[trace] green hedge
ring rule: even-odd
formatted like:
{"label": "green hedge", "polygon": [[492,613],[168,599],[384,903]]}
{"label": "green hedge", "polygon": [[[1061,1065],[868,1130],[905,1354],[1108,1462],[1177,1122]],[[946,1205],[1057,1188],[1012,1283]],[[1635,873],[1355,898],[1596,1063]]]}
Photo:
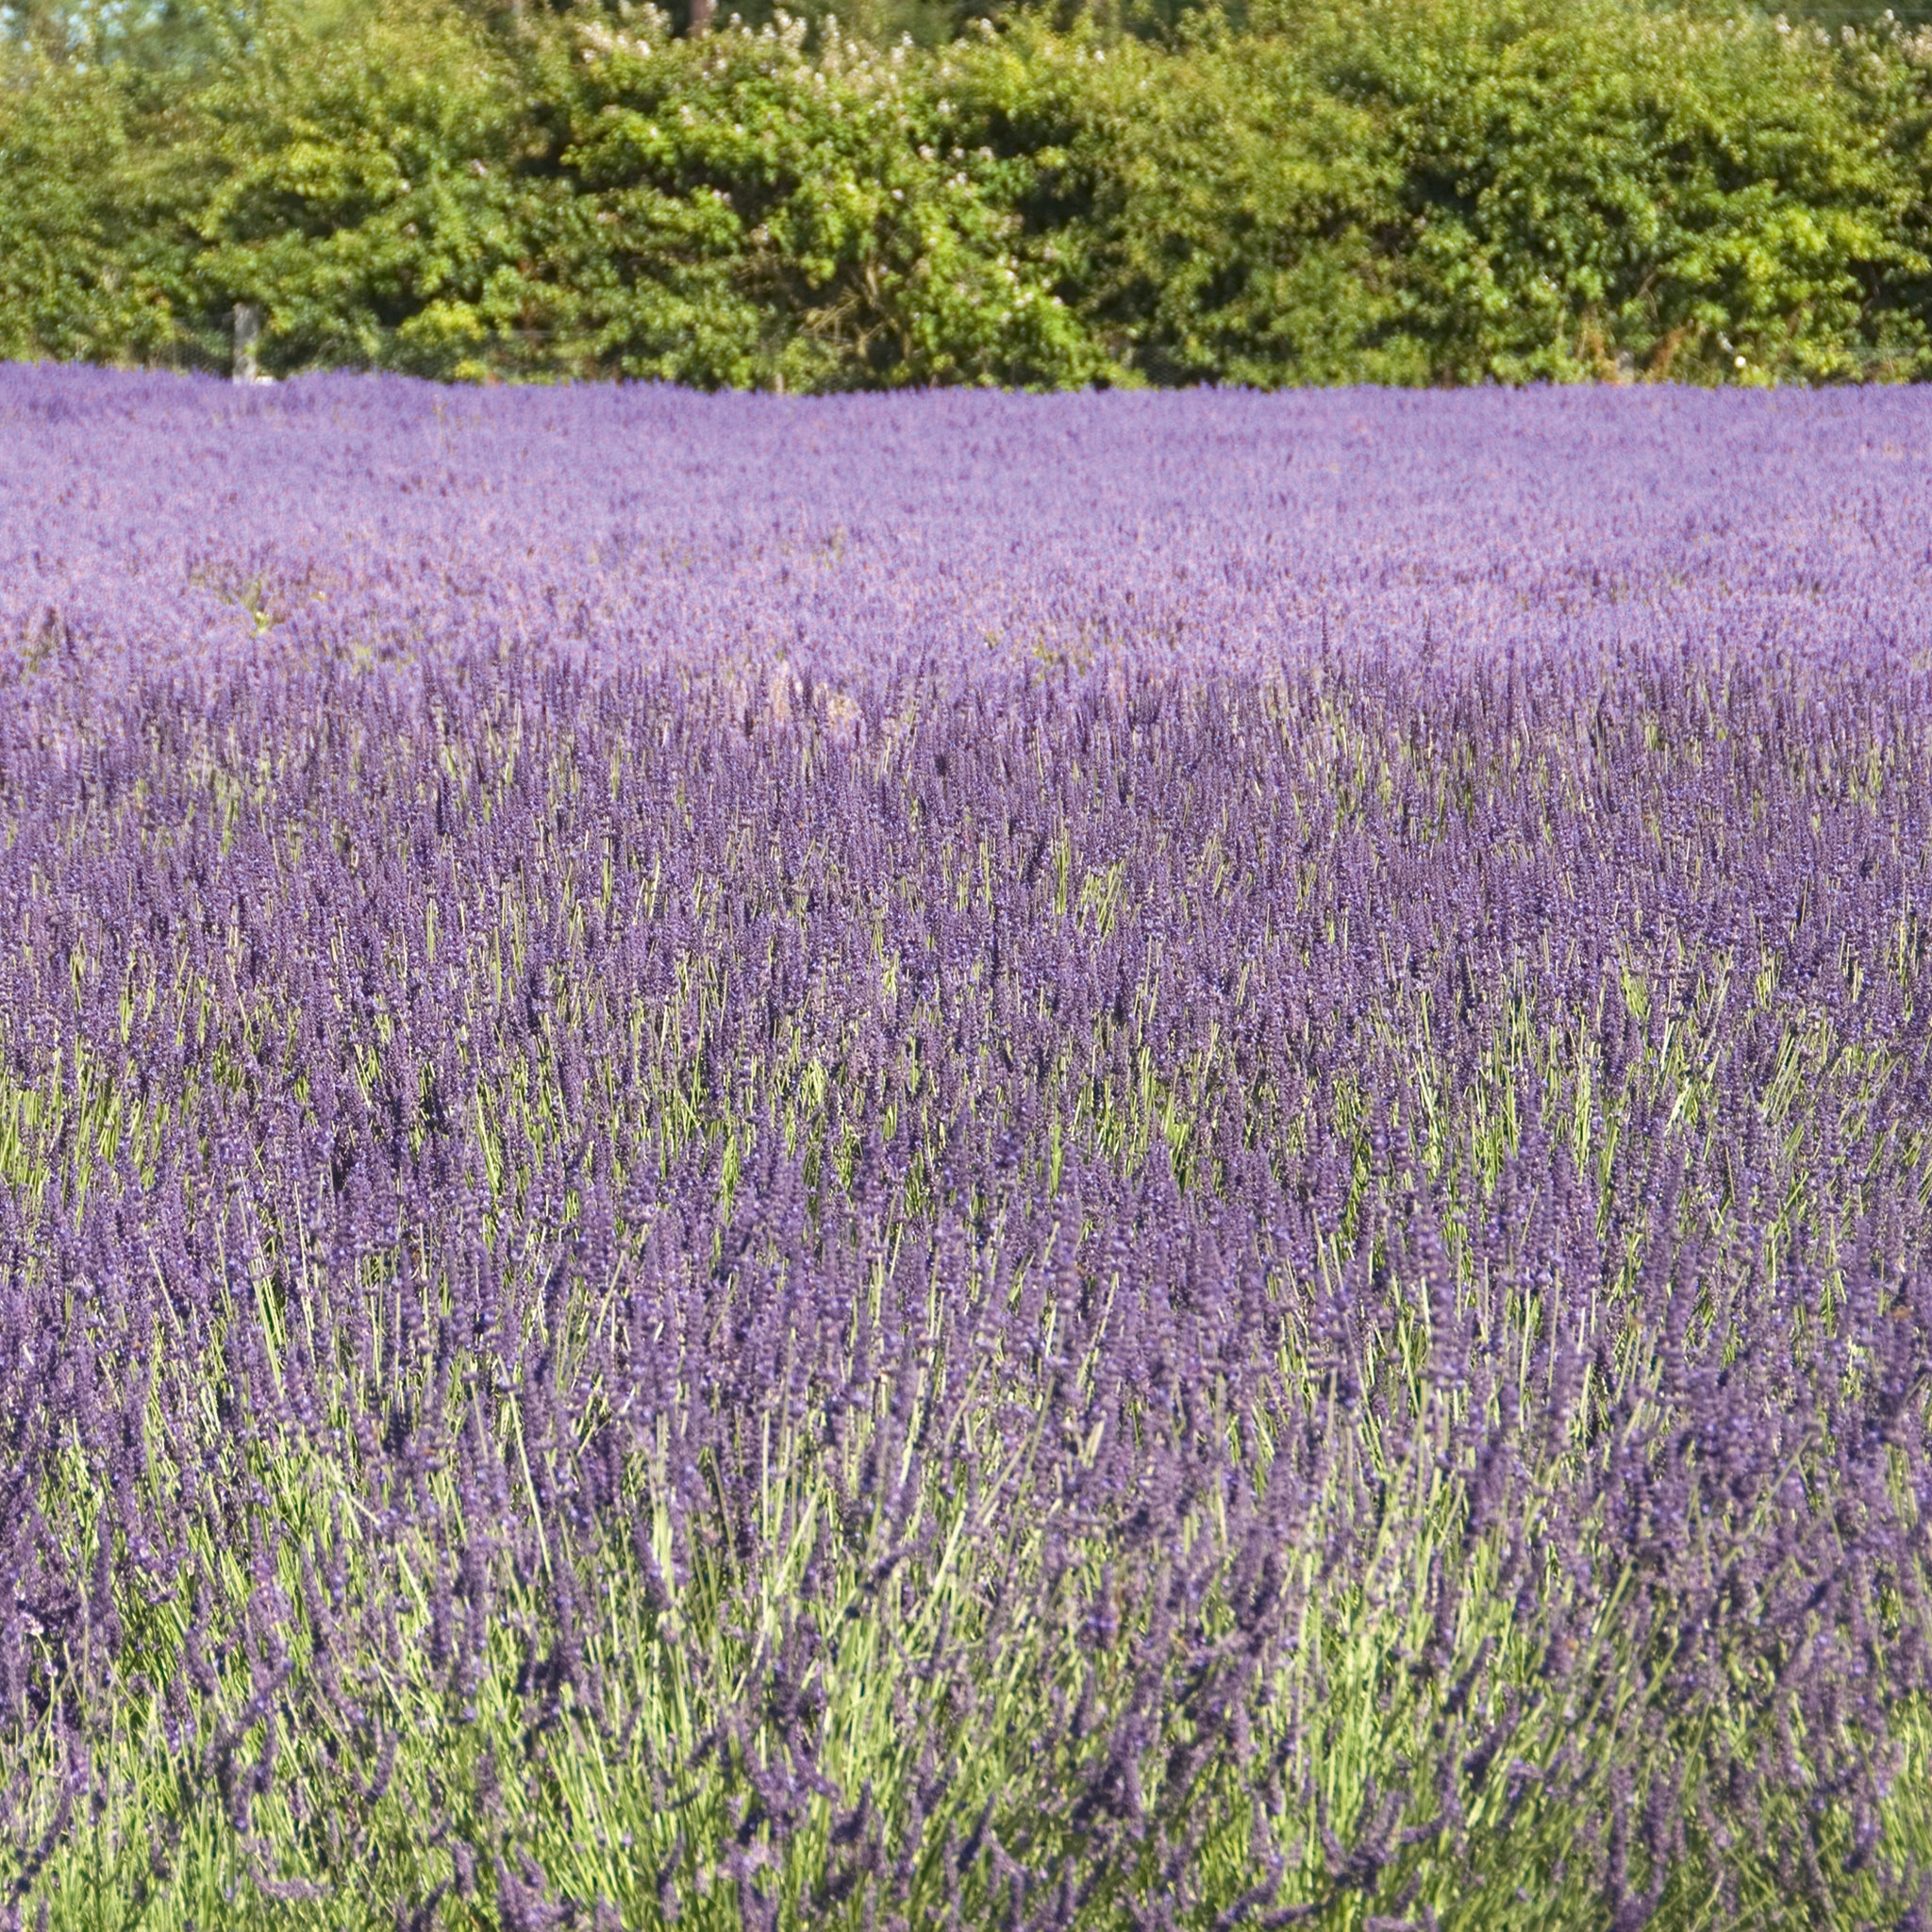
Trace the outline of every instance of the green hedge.
{"label": "green hedge", "polygon": [[154,64],[15,48],[0,98],[0,355],[226,366],[226,318],[237,301],[261,307],[263,367],[384,366],[451,377],[619,375],[808,390],[925,383],[1457,382],[1638,375],[1739,381],[1902,378],[1932,373],[1932,35],[1840,34],[1754,16],[1642,9],[1623,0],[1248,0],[1242,31],[1198,11],[1157,42],[1108,29],[1103,18],[1017,15],[926,48],[864,44],[824,19],[678,37],[652,8],[502,17],[441,0],[272,7],[229,58]]}

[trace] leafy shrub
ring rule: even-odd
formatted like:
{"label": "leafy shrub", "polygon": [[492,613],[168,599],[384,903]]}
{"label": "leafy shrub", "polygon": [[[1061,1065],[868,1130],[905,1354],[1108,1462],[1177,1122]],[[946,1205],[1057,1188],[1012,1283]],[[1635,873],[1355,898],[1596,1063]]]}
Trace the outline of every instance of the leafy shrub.
{"label": "leafy shrub", "polygon": [[1457,382],[1637,375],[1748,382],[1907,377],[1932,368],[1932,42],[1895,32],[1839,37],[1752,17],[1638,9],[1615,0],[1268,0],[1240,35],[1218,14],[1192,14],[1161,43],[1024,16],[934,48],[880,48],[787,19],[678,40],[653,8],[508,24],[436,0],[372,10],[352,1],[328,16],[271,8],[242,58],[162,74],[21,65],[0,113],[14,195],[5,211],[8,354],[220,362],[230,306],[261,306],[266,366],[379,365],[446,376],[608,375],[799,390],[929,384]]}
{"label": "leafy shrub", "polygon": [[1394,245],[1400,216],[1401,174],[1371,114],[1318,87],[1298,50],[1285,40],[1219,42],[1173,52],[1024,27],[991,45],[941,61],[941,82],[954,66],[970,140],[989,143],[1002,158],[1008,194],[1026,222],[1027,246],[1105,345],[1121,380],[1253,383],[1424,378],[1428,368],[1407,344],[1384,345],[1402,301]]}
{"label": "leafy shrub", "polygon": [[143,125],[146,87],[93,72],[77,72],[38,61],[0,84],[0,358],[22,359],[44,356],[108,361],[166,359],[179,335],[178,296],[188,257],[167,201],[165,176],[156,161],[167,153],[163,130]]}
{"label": "leafy shrub", "polygon": [[275,19],[253,60],[219,75],[199,97],[209,186],[194,221],[201,244],[195,267],[213,311],[243,299],[264,309],[263,362],[272,370],[322,363],[391,367],[426,375],[475,376],[507,354],[520,366],[544,368],[553,355],[542,336],[525,337],[543,312],[531,280],[530,250],[555,215],[562,186],[524,165],[542,153],[541,131],[530,125],[515,68],[501,49],[451,8],[407,4],[348,14],[322,33],[298,17]]}
{"label": "leafy shrub", "polygon": [[[1375,13],[1283,1],[1278,25],[1300,39],[1325,89],[1368,109],[1384,130],[1403,177],[1404,268],[1413,333],[1427,342],[1438,379],[1572,377],[1606,373],[1620,357],[1659,375],[1820,377],[1915,372],[1924,365],[1925,328],[1884,314],[1875,298],[1890,275],[1924,270],[1903,229],[1914,191],[1825,45],[1759,18],[1662,15],[1613,4],[1553,5],[1547,0],[1399,0]],[[1888,72],[1885,55],[1859,42],[1859,55]]]}
{"label": "leafy shrub", "polygon": [[1036,262],[1012,252],[1008,237],[1018,225],[987,155],[961,147],[954,107],[934,87],[935,70],[903,46],[888,56],[838,38],[808,58],[802,24],[676,42],[667,40],[661,16],[648,10],[635,33],[589,32],[572,101],[572,142],[563,158],[576,186],[568,246],[555,262],[567,308],[592,331],[599,359],[620,373],[701,383],[824,389],[957,381],[1062,386],[1090,379],[1102,362]]}
{"label": "leafy shrub", "polygon": [[1890,280],[1924,274],[1915,170],[1898,165],[1895,135],[1915,88],[1898,47],[1857,43],[1859,90],[1840,82],[1838,54],[1766,23],[1651,15],[1619,5],[1520,6],[1513,0],[1383,7],[1319,4],[1279,13],[1266,38],[1203,35],[1173,54],[1023,31],[972,64],[968,94],[988,133],[1027,169],[1019,195],[1042,255],[1067,263],[1070,291],[1119,359],[1156,382],[1570,380],[1623,373],[1759,379],[1917,375],[1927,362],[1924,305],[1885,301]]}

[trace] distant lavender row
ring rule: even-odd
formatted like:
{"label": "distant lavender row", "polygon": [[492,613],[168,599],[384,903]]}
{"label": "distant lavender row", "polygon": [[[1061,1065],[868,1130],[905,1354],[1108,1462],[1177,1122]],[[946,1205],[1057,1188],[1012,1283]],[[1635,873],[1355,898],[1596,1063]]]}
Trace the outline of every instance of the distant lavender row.
{"label": "distant lavender row", "polygon": [[806,404],[615,391],[463,395],[333,380],[263,393],[67,372],[5,377],[0,927],[0,1914],[56,1926],[1029,1927],[1845,1925],[1907,1919],[1932,1885],[1932,708],[1924,647],[1932,409],[1912,395],[924,398]]}
{"label": "distant lavender row", "polygon": [[260,653],[259,625],[298,660],[355,643],[384,658],[446,650],[582,651],[607,665],[780,658],[866,679],[917,666],[975,683],[1038,653],[1126,643],[1151,667],[1266,669],[1312,658],[1559,660],[1591,679],[1607,661],[1680,646],[1726,659],[1893,662],[1924,653],[1932,575],[1932,446],[1923,402],[1907,391],[1767,396],[1669,391],[1407,395],[1369,392],[1022,397],[962,394],[810,402],[619,389],[451,393],[422,386],[319,377],[262,392],[170,377],[0,370],[0,647],[42,652],[56,635],[123,671],[231,662]]}

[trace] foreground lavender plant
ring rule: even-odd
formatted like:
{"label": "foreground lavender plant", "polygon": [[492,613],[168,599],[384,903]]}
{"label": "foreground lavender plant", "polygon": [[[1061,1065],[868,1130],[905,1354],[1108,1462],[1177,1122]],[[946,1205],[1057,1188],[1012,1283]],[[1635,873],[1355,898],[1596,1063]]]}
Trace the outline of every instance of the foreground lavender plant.
{"label": "foreground lavender plant", "polygon": [[[6,1910],[62,1926],[1855,1924],[1919,1910],[1927,1857],[1927,893],[1932,718],[1920,644],[1930,419],[1917,398],[951,398],[815,407],[632,393],[471,396],[330,381],[258,396],[145,378],[9,374],[0,947],[0,1699]],[[194,479],[218,448],[236,500],[198,526]]]}

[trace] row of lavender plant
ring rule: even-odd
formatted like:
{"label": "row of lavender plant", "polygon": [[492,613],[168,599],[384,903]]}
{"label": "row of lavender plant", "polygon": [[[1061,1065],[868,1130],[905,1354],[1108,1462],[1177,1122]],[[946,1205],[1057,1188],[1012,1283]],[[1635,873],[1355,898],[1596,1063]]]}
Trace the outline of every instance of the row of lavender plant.
{"label": "row of lavender plant", "polygon": [[[1387,541],[1380,648],[1258,654],[1239,622],[1296,586],[1244,579],[1166,472],[1209,476],[1232,409],[1265,456],[1299,405],[1054,406],[1096,446],[1062,471],[1057,541],[1025,550],[1026,498],[969,531],[957,505],[993,502],[976,459],[1033,406],[982,402],[954,491],[925,444],[873,459],[922,519],[800,566],[788,522],[817,482],[835,508],[879,416],[819,408],[784,419],[834,449],[736,511],[741,632],[708,664],[727,602],[658,523],[605,558],[498,559],[458,514],[440,552],[406,529],[425,400],[318,384],[351,421],[307,428],[310,523],[260,543],[238,606],[157,519],[11,533],[42,588],[22,600],[0,791],[1,1705],[6,1909],[63,1925],[1858,1924],[1916,1910],[1932,1841],[1926,1707],[1926,885],[1932,760],[1924,675],[1902,648],[1831,649],[1835,627],[1908,627],[1876,508],[1850,563],[1807,525],[1796,472],[1739,541],[1821,560],[1741,587],[1762,634],[1685,648],[1666,611],[1721,605],[1696,509],[1729,500],[1694,464],[1651,548],[1622,532],[1623,643],[1604,606],[1518,611],[1510,586],[1606,572],[1604,548],[1431,558],[1426,487]],[[203,389],[18,376],[25,416],[104,425],[104,398],[161,415],[151,475],[227,405]],[[1334,401],[1333,447],[1367,420],[1456,493],[1482,465],[1481,412]],[[1095,479],[1135,444],[1157,552],[1061,583]],[[633,490],[591,398],[484,398],[510,426],[579,419],[577,499]],[[1086,637],[1042,631],[1017,662],[972,627],[1083,588],[1119,608]],[[628,427],[686,408],[703,489],[738,464],[741,415],[638,397]],[[573,572],[602,602],[548,645],[511,638]],[[29,433],[22,473],[92,488],[55,425]],[[242,475],[288,467],[288,419],[238,427]],[[1209,646],[1174,645],[1182,566],[1218,617]],[[1621,463],[1612,397],[1579,415],[1600,478]],[[953,530],[972,569],[950,588],[910,564]],[[1828,452],[1830,437],[1767,410],[1752,435]]]}

